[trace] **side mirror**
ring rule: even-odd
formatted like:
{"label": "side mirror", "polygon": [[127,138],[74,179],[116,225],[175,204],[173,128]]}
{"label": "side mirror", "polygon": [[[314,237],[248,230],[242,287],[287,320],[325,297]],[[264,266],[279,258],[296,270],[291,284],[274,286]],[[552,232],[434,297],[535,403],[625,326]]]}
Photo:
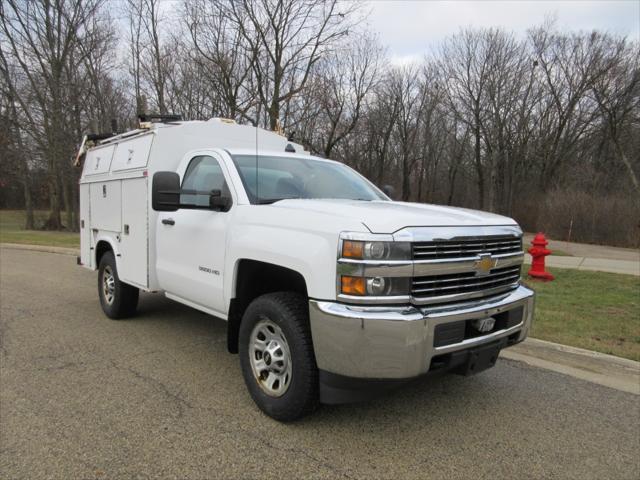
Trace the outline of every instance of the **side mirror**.
{"label": "side mirror", "polygon": [[[188,189],[181,189],[180,178],[176,172],[163,171],[154,173],[152,185],[152,206],[153,210],[171,212],[176,211],[181,208],[192,209],[208,209],[225,212],[231,208],[232,203],[232,199],[229,195],[223,196],[221,190],[217,189],[208,191],[200,191]],[[197,195],[208,196],[209,200],[209,206],[198,204],[181,204],[181,195],[187,195],[192,196]]]}
{"label": "side mirror", "polygon": [[177,211],[180,206],[180,177],[176,172],[163,171],[154,173],[152,183],[152,208],[156,211],[165,211],[170,212]]}
{"label": "side mirror", "polygon": [[209,205],[212,210],[220,211],[224,212],[228,211],[231,207],[232,203],[232,199],[227,196],[222,196],[222,190],[217,189],[211,190],[209,198]]}
{"label": "side mirror", "polygon": [[393,186],[387,184],[382,187],[382,191],[390,198],[393,200],[395,200],[395,190]]}

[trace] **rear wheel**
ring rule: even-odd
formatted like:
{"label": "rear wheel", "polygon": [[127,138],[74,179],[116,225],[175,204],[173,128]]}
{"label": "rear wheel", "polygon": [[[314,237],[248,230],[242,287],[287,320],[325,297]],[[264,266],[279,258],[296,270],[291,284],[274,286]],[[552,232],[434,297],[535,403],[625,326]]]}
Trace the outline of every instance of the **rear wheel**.
{"label": "rear wheel", "polygon": [[98,288],[101,306],[104,312],[109,318],[116,319],[123,319],[134,315],[136,311],[139,295],[139,289],[120,281],[113,252],[109,251],[104,254],[100,261],[98,277]]}
{"label": "rear wheel", "polygon": [[295,420],[313,411],[318,406],[318,371],[315,361],[308,318],[308,308],[306,299],[301,295],[291,292],[280,292],[263,295],[254,300],[246,310],[240,326],[239,339],[239,353],[244,380],[253,399],[260,409],[273,418],[280,421],[290,421]]}

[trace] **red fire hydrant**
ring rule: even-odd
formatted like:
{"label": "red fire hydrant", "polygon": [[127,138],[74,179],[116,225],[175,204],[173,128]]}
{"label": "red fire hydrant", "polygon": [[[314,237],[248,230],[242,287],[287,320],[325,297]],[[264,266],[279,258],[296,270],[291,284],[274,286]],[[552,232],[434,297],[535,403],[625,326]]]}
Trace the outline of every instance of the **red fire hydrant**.
{"label": "red fire hydrant", "polygon": [[554,276],[548,272],[545,271],[545,257],[553,252],[549,251],[546,247],[548,243],[543,233],[539,232],[531,242],[533,246],[527,250],[532,257],[532,264],[528,274],[531,277],[547,281],[553,280]]}

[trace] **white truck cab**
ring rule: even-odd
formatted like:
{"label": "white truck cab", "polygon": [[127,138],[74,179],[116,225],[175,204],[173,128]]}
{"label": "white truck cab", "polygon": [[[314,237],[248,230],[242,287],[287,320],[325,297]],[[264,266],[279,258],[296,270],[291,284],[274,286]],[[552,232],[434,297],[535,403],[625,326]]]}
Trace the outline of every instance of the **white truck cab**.
{"label": "white truck cab", "polygon": [[239,354],[244,378],[251,396],[264,412],[281,421],[294,420],[312,411],[320,403],[340,403],[365,399],[420,376],[444,370],[469,375],[494,365],[501,349],[525,340],[533,318],[533,292],[519,283],[523,258],[522,231],[511,218],[465,209],[391,201],[382,191],[345,164],[310,156],[303,147],[275,133],[221,119],[149,123],[139,130],[82,144],[84,163],[80,186],[81,216],[81,265],[98,271],[98,291],[103,310],[110,318],[125,318],[135,314],[139,292],[161,292],[171,299],[228,321],[228,350]]}

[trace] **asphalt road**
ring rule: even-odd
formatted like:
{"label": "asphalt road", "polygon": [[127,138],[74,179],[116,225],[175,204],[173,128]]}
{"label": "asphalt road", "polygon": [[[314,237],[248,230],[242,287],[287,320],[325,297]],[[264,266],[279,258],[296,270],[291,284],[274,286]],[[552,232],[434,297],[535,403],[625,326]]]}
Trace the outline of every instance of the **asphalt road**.
{"label": "asphalt road", "polygon": [[313,416],[294,424],[280,424],[263,415],[253,404],[244,387],[237,357],[226,352],[224,323],[155,295],[143,295],[137,319],[113,322],[102,315],[97,299],[95,274],[75,266],[75,257],[4,249],[0,251],[0,478],[254,478],[263,480],[270,478],[525,478],[636,479],[640,477],[640,402],[637,396],[503,359],[495,368],[473,378],[446,376],[414,384],[386,398],[363,404],[322,408]]}

